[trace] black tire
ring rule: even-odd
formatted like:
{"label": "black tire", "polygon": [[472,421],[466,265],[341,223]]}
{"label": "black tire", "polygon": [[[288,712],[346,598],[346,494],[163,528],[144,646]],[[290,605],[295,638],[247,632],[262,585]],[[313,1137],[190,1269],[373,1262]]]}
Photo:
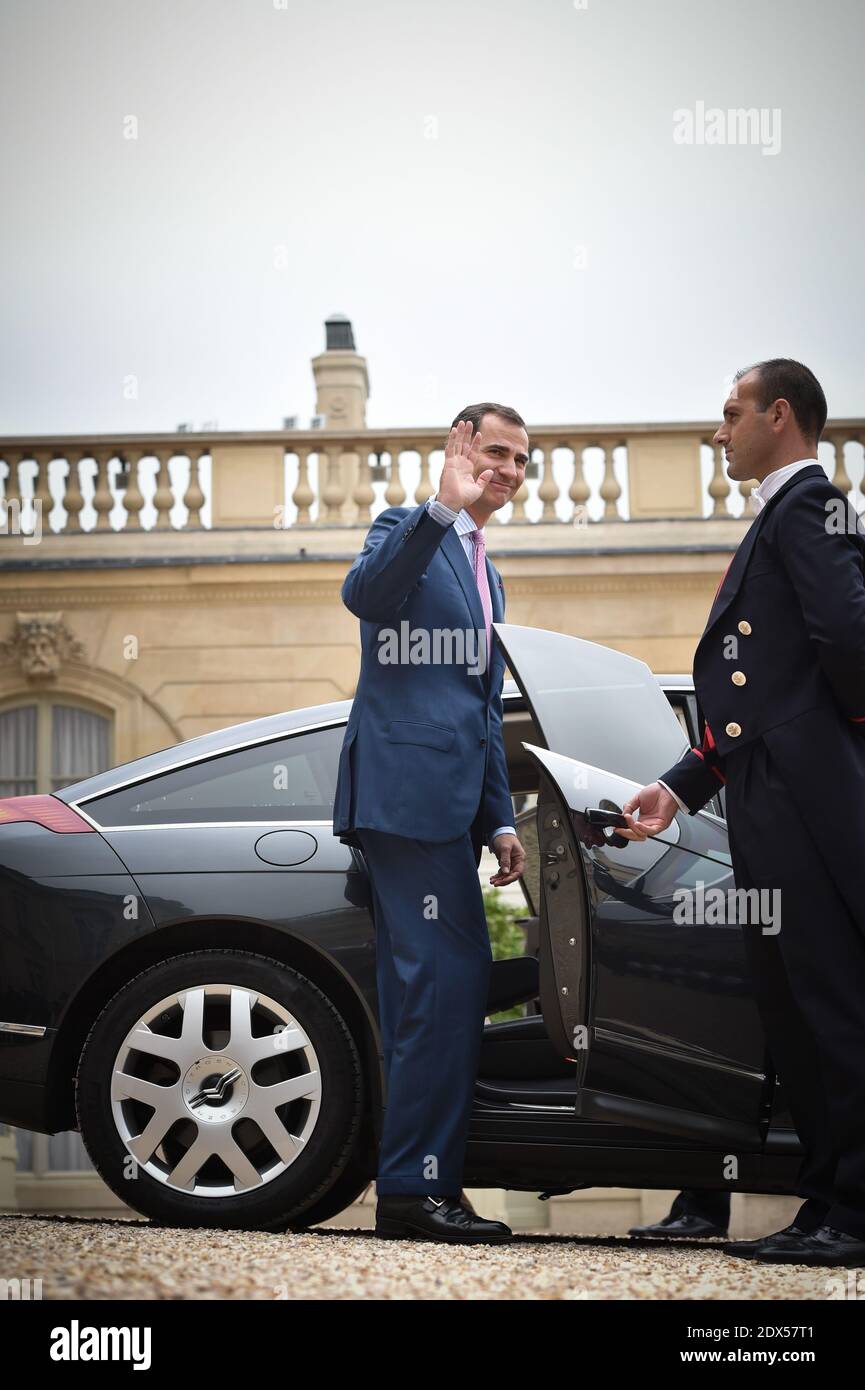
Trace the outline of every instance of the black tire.
{"label": "black tire", "polygon": [[[231,1229],[287,1229],[292,1219],[322,1203],[338,1183],[351,1158],[360,1125],[363,1101],[363,1079],[357,1047],[342,1017],[318,987],[296,971],[271,958],[243,950],[222,950],[186,952],[141,972],[113,996],[94,1022],[81,1054],[74,1088],[79,1128],[90,1159],[107,1185],[127,1204],[160,1224]],[[289,1010],[306,1033],[316,1052],[322,1084],[321,1106],[303,1150],[281,1173],[251,1190],[231,1196],[201,1196],[177,1190],[130,1161],[130,1153],[114,1121],[111,1102],[111,1077],[115,1059],[127,1036],[144,1013],[169,995],[201,985],[225,983],[260,992]]]}
{"label": "black tire", "polygon": [[334,1185],[309,1208],[289,1221],[288,1229],[294,1232],[300,1232],[321,1224],[331,1218],[340,1214],[363,1194],[374,1177],[365,1167],[352,1158]]}
{"label": "black tire", "polygon": [[271,1231],[301,1233],[319,1225],[342,1212],[363,1194],[375,1176],[367,1171],[367,1167],[353,1155],[334,1185],[321,1197],[299,1215],[294,1216],[288,1221],[269,1223],[265,1228]]}

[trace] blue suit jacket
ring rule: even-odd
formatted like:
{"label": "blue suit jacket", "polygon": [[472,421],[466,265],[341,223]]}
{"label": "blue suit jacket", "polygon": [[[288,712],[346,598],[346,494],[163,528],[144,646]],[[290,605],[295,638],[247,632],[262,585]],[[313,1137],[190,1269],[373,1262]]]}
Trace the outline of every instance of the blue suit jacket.
{"label": "blue suit jacket", "polygon": [[[470,645],[465,660],[418,663],[380,659],[397,638],[402,640],[402,656],[412,652],[411,634],[472,631],[484,635],[484,618],[476,580],[455,528],[443,526],[423,507],[389,508],[377,517],[342,587],[343,602],[361,621],[361,672],[340,756],[334,811],[334,831],[350,844],[355,828],[367,828],[440,844],[470,830],[479,812],[484,840],[499,826],[514,823],[502,729],[501,693],[505,663],[494,637],[488,670],[474,674]],[[487,558],[493,621],[504,618],[504,591],[500,575]],[[415,654],[419,656],[421,639],[415,638]]]}

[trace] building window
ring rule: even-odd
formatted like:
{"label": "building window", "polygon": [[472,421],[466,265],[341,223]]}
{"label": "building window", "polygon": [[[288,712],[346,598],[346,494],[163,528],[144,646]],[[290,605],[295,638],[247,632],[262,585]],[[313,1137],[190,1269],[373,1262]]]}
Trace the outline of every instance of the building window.
{"label": "building window", "polygon": [[[0,798],[54,792],[74,782],[108,769],[111,765],[111,719],[95,710],[53,698],[41,697],[0,708]],[[70,1132],[49,1136],[17,1130],[18,1169],[42,1176],[60,1171],[86,1171],[92,1168],[79,1134]]]}
{"label": "building window", "polygon": [[35,704],[4,710],[0,715],[0,796],[5,797],[35,794],[38,788],[37,767],[37,722],[38,708]]}
{"label": "building window", "polygon": [[111,722],[109,718],[91,709],[45,698],[0,709],[0,797],[52,792],[110,767]]}

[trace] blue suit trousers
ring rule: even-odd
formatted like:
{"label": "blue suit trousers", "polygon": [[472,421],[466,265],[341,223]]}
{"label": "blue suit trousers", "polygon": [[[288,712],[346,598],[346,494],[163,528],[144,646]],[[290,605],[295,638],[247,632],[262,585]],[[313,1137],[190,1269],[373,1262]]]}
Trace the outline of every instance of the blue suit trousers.
{"label": "blue suit trousers", "polygon": [[361,828],[357,831],[370,876],[376,932],[377,985],[386,1082],[385,1116],[376,1181],[377,1194],[458,1195],[461,1189],[465,1149],[489,989],[492,954],[471,833],[441,844]]}

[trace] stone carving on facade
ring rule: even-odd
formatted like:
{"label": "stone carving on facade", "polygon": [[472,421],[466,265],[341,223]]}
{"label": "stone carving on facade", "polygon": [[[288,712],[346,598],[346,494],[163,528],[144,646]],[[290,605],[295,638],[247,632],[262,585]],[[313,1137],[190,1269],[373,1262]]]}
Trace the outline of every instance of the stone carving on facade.
{"label": "stone carving on facade", "polygon": [[71,661],[80,662],[85,661],[85,650],[83,644],[72,632],[64,621],[62,612],[19,612],[16,616],[16,625],[11,636],[0,644],[0,661],[3,665],[18,664],[26,679],[33,683],[55,681],[63,663]]}

